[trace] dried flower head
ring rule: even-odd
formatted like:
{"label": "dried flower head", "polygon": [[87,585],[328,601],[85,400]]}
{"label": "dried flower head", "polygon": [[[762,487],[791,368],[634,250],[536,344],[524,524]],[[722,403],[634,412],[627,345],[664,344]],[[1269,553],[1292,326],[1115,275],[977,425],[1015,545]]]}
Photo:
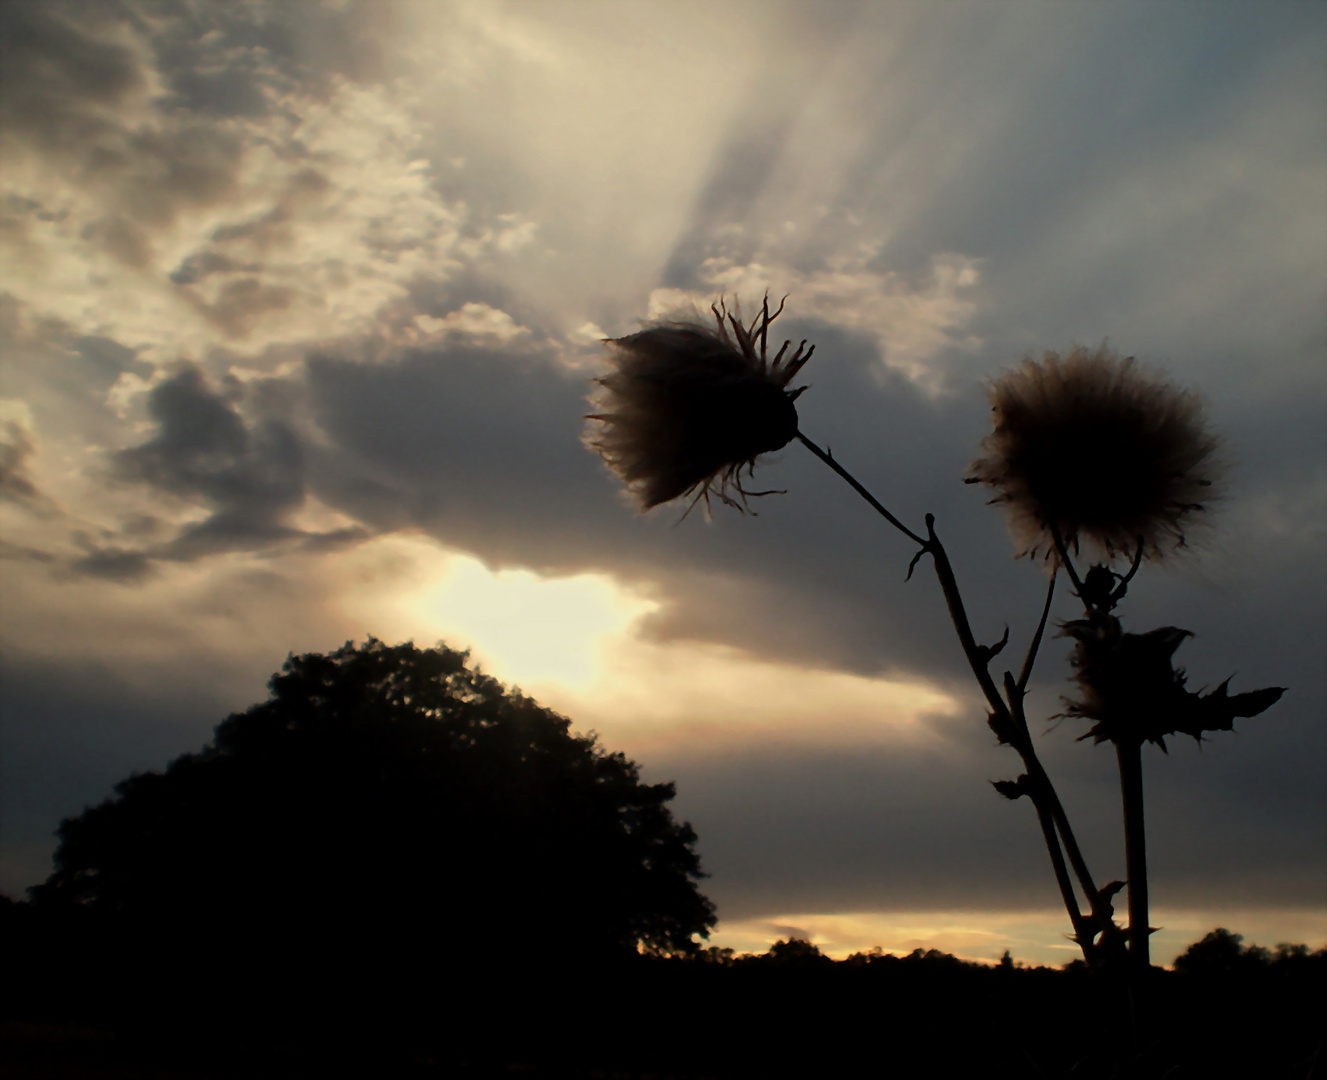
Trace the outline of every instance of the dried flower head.
{"label": "dried flower head", "polygon": [[1176,627],[1164,627],[1142,634],[1125,633],[1116,617],[1097,613],[1089,618],[1065,623],[1063,633],[1076,641],[1071,659],[1081,696],[1065,700],[1065,716],[1091,720],[1094,726],[1080,738],[1129,744],[1149,741],[1165,749],[1165,736],[1184,733],[1201,742],[1206,732],[1233,730],[1234,719],[1254,717],[1278,702],[1285,688],[1273,687],[1231,695],[1228,690],[1229,678],[1207,694],[1187,690],[1185,669],[1174,666],[1174,652],[1193,633]]}
{"label": "dried flower head", "polygon": [[712,307],[714,324],[679,319],[653,323],[634,335],[605,341],[615,370],[599,380],[585,441],[624,482],[644,509],[693,494],[691,505],[712,495],[742,511],[748,498],[771,493],[744,489],[741,474],[752,475],[758,455],[780,449],[797,435],[798,423],[794,402],[806,387],[789,390],[788,385],[815,351],[804,341],[790,354],[787,340],[771,360],[767,354],[768,328],[784,308],[771,312],[767,295],[758,316],[748,326],[721,301]]}
{"label": "dried flower head", "polygon": [[969,482],[989,484],[1009,510],[1011,527],[1024,554],[1056,557],[1056,531],[1065,547],[1076,550],[1082,541],[1101,549],[1107,557],[1119,554],[1160,557],[1185,545],[1187,531],[1213,494],[1212,485],[1218,478],[1217,439],[1205,429],[1199,397],[1139,368],[1132,357],[1121,359],[1104,345],[1095,350],[1078,348],[1063,358],[1049,351],[1039,363],[1030,358],[991,384],[994,430],[983,442],[984,455],[972,464]]}

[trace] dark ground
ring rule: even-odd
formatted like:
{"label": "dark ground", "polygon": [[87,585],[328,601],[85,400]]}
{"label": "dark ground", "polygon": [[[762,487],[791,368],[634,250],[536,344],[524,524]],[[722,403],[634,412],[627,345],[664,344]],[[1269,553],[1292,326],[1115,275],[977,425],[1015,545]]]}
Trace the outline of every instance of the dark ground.
{"label": "dark ground", "polygon": [[349,956],[330,942],[314,956],[211,948],[207,931],[150,952],[86,920],[57,926],[14,904],[4,916],[5,996],[0,1033],[0,1074],[5,1080],[351,1076],[380,1077],[699,1078],[837,1077],[1278,1078],[1305,1080],[1320,1076],[1327,954],[1242,950],[1232,935],[1191,951],[1187,972],[1159,970],[1131,1003],[1144,1026],[1136,1030],[1123,987],[1086,971],[973,965],[939,953],[900,958],[865,955],[834,963],[803,943],[781,943],[762,957],[681,961],[640,958],[616,963],[539,962],[537,949],[482,968],[433,957]]}

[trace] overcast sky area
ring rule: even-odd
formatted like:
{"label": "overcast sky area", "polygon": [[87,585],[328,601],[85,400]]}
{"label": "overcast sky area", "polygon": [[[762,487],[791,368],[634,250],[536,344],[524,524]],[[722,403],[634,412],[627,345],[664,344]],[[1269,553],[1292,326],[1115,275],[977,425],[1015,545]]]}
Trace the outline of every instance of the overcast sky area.
{"label": "overcast sky area", "polygon": [[[789,294],[778,335],[815,342],[800,422],[913,528],[935,513],[981,638],[1027,646],[1046,579],[1015,554],[999,512],[961,480],[989,426],[985,382],[1031,352],[1109,342],[1201,394],[1232,468],[1199,551],[1141,572],[1120,612],[1129,630],[1175,625],[1197,632],[1178,653],[1194,687],[1289,687],[1278,706],[1199,746],[1184,739],[1145,754],[1157,960],[1222,924],[1254,941],[1327,944],[1327,327],[1327,6],[1307,0],[1228,2],[493,2],[45,0],[0,4],[0,553],[3,557],[0,890],[15,897],[50,873],[55,827],[127,778],[201,746],[224,715],[257,702],[287,654],[331,650],[350,639],[446,641],[679,787],[674,812],[694,825],[723,944],[750,950],[797,932],[837,955],[874,945],[1059,963],[1075,957],[1031,806],[999,799],[987,781],[1017,776],[1017,757],[994,743],[927,563],[905,583],[912,547],[797,445],[763,460],[757,516],[634,510],[580,436],[590,380],[605,370],[599,341],[690,302]],[[1076,740],[1079,721],[1033,722],[1098,881],[1125,877],[1113,753]],[[1043,652],[1031,700],[1041,718],[1059,711],[1068,646],[1057,638]]]}

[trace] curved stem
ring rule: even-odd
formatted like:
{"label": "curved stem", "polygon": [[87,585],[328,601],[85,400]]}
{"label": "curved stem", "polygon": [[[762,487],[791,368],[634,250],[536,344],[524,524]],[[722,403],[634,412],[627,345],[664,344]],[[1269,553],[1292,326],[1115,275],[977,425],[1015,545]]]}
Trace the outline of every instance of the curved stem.
{"label": "curved stem", "polygon": [[796,436],[809,450],[836,472],[856,490],[859,495],[896,528],[916,542],[924,545],[926,541],[907,527],[888,510],[828,453],[799,431]]}
{"label": "curved stem", "polygon": [[1062,535],[1057,524],[1053,521],[1049,521],[1048,525],[1056,550],[1061,565],[1063,565],[1073,585],[1076,594],[1086,603],[1083,584],[1074,567]]}
{"label": "curved stem", "polygon": [[1145,541],[1140,536],[1137,546],[1136,551],[1129,570],[1120,580],[1119,585],[1120,588],[1127,587],[1137,573],[1143,560],[1145,549]]}
{"label": "curved stem", "polygon": [[1058,572],[1058,566],[1053,569],[1048,587],[1046,598],[1038,625],[1031,642],[1017,682],[1017,687],[1019,691],[1025,690],[1031,676],[1037,653],[1041,644],[1051,608]]}
{"label": "curved stem", "polygon": [[932,556],[934,568],[941,585],[951,618],[970,667],[990,705],[1001,720],[1012,720],[1006,701],[1001,697],[972,631],[953,569],[946,552],[934,529],[934,514],[927,514],[925,519],[929,538],[923,542],[923,550]]}

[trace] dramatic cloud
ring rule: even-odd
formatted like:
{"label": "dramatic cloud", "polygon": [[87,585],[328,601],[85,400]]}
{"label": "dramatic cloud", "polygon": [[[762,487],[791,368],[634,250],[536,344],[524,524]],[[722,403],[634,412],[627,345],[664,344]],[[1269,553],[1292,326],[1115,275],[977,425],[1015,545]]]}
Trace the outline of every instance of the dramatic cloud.
{"label": "dramatic cloud", "polygon": [[[1199,632],[1184,648],[1192,685],[1290,686],[1277,709],[1208,744],[1149,759],[1158,905],[1176,925],[1205,927],[1199,912],[1248,912],[1321,937],[1323,826],[1327,497],[1323,292],[1327,284],[1327,173],[1318,103],[1327,95],[1327,16],[1314,5],[924,5],[905,3],[700,3],[537,5],[33,0],[0,5],[0,510],[7,767],[0,886],[16,892],[43,876],[53,826],[124,776],[197,746],[226,711],[251,703],[288,651],[333,649],[349,636],[448,638],[641,761],[652,778],[676,779],[734,943],[801,929],[838,941],[1035,942],[1052,957],[1061,928],[1029,809],[990,792],[1016,765],[990,738],[926,559],[904,580],[914,548],[796,443],[760,462],[758,516],[637,513],[579,437],[600,343],[680,305],[790,294],[779,332],[816,343],[799,423],[914,529],[934,512],[982,640],[1027,646],[1046,584],[963,476],[990,427],[985,383],[1028,353],[1110,343],[1201,393],[1234,468],[1209,544],[1173,571],[1143,570],[1122,609],[1131,630],[1174,624]],[[1043,740],[1103,877],[1123,874],[1109,761],[1065,721]],[[1050,639],[1033,686],[1034,716],[1058,713],[1068,645]]]}

